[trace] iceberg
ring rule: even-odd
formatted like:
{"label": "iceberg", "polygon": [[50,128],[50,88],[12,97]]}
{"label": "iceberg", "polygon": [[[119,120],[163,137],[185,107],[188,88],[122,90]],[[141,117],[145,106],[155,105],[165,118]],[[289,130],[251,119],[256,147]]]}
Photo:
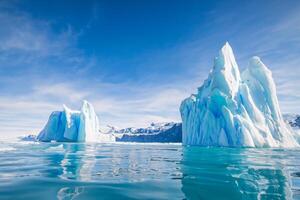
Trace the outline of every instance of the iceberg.
{"label": "iceberg", "polygon": [[208,77],[204,82],[202,86],[198,88],[198,93],[192,95],[181,103],[180,110],[182,121],[182,145],[220,146],[243,147],[296,147],[300,145],[297,142],[295,134],[287,125],[284,121],[280,110],[276,92],[275,84],[273,80],[271,71],[263,64],[259,57],[252,57],[247,67],[241,74],[235,59],[232,49],[227,42],[221,49],[218,56],[214,59],[214,65]]}
{"label": "iceberg", "polygon": [[88,101],[83,101],[83,103],[80,111],[71,110],[67,106],[63,105],[63,111],[56,111],[52,112],[46,125],[42,131],[41,131],[37,137],[37,141],[48,142],[52,141],[63,142],[95,142],[99,136],[99,121],[97,116],[92,105]]}

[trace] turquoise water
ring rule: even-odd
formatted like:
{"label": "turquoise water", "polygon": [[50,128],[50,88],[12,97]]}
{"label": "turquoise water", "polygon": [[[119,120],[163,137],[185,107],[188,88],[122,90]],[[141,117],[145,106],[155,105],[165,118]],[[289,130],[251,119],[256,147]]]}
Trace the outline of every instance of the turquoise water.
{"label": "turquoise water", "polygon": [[0,199],[40,199],[44,200],[49,199],[219,199],[300,199],[300,150],[260,149],[205,148],[197,147],[183,147],[178,144],[89,144],[53,143],[23,143],[19,142],[13,143],[1,142],[0,147]]}

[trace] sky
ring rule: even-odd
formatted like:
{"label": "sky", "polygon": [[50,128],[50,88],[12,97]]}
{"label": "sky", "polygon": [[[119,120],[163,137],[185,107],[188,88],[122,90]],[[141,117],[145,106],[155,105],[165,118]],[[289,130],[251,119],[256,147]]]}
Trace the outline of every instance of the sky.
{"label": "sky", "polygon": [[180,121],[179,107],[182,100],[195,92],[205,79],[213,65],[213,60],[224,43],[228,41],[232,47],[240,68],[244,69],[252,56],[258,56],[272,70],[282,113],[300,113],[300,1],[278,0],[225,1],[215,0],[201,1],[167,0],[81,0],[45,0],[41,1],[31,0],[0,0],[0,135],[16,135],[37,134],[44,126],[51,112],[55,110],[62,110],[63,103],[74,109],[79,109],[84,98],[92,103],[100,119],[101,126],[112,125],[120,128],[127,127],[146,127],[152,122]]}

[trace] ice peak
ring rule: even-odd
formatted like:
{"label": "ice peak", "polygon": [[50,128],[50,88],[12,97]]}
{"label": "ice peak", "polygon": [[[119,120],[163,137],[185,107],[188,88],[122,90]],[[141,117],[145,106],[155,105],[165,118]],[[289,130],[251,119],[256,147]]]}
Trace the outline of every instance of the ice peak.
{"label": "ice peak", "polygon": [[82,107],[84,107],[90,105],[90,104],[87,100],[83,100],[82,103]]}
{"label": "ice peak", "polygon": [[268,69],[261,60],[258,56],[254,56],[250,59],[249,64],[249,66],[247,67],[252,68],[259,68],[269,71]]}
{"label": "ice peak", "polygon": [[253,56],[249,61],[249,66],[252,67],[263,67],[264,65],[260,58],[257,56]]}
{"label": "ice peak", "polygon": [[226,54],[226,52],[233,54],[231,53],[233,52],[231,47],[229,43],[226,41],[226,42],[221,49],[221,52],[225,54]]}
{"label": "ice peak", "polygon": [[250,58],[250,62],[258,63],[262,61],[261,60],[260,57],[256,56],[252,56],[254,57]]}
{"label": "ice peak", "polygon": [[63,105],[63,109],[65,110],[69,110],[69,109],[64,103]]}
{"label": "ice peak", "polygon": [[228,42],[226,42],[223,46],[219,52],[219,55],[215,58],[214,63],[214,70],[231,70],[233,67],[233,70],[238,72],[238,66],[236,62],[234,54],[232,49]]}
{"label": "ice peak", "polygon": [[91,102],[90,104],[87,100],[83,100],[83,101],[82,105],[81,110],[88,110],[93,109],[93,106],[91,104]]}
{"label": "ice peak", "polygon": [[233,53],[233,51],[229,43],[227,41],[222,47],[219,52],[219,56],[217,57],[222,58],[222,57],[225,58],[229,56],[230,58],[230,56],[234,56]]}
{"label": "ice peak", "polygon": [[237,64],[231,47],[228,42],[226,42],[219,52],[218,58],[217,56],[214,61],[214,65],[212,73],[212,77],[213,81],[212,88],[218,88],[224,93],[228,94],[230,93],[232,97],[237,92],[240,79],[240,74],[239,69]]}
{"label": "ice peak", "polygon": [[76,113],[76,111],[74,111],[68,107],[64,104],[63,105],[63,109],[67,115],[69,115],[67,114],[74,112],[72,113]]}

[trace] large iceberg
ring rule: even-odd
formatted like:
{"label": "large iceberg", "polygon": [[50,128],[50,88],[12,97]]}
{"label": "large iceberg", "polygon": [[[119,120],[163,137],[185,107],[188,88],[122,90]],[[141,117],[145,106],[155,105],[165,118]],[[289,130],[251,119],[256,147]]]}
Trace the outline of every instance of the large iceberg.
{"label": "large iceberg", "polygon": [[80,111],[75,111],[70,109],[64,105],[63,111],[56,111],[52,112],[46,125],[42,131],[41,131],[37,137],[37,141],[50,142],[48,141],[69,142],[95,142],[99,135],[99,121],[97,116],[92,105],[88,101],[84,101]]}
{"label": "large iceberg", "polygon": [[248,66],[240,75],[240,72],[230,45],[226,43],[219,52],[219,56],[215,58],[214,66],[208,77],[204,82],[202,86],[198,88],[198,93],[184,100],[180,106],[180,110],[183,123],[182,125],[183,135],[182,141],[184,145],[221,146],[262,147],[295,147],[299,145],[295,139],[295,135],[283,120],[277,99],[276,90],[271,71],[266,67],[258,57],[253,57],[250,61]]}

